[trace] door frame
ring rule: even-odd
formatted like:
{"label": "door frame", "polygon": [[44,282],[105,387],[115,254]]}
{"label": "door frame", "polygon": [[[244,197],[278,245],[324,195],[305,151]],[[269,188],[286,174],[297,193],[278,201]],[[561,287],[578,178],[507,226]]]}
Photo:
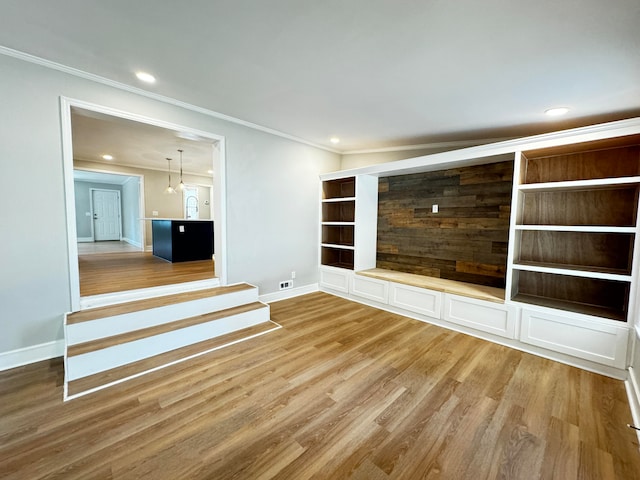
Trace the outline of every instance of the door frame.
{"label": "door frame", "polygon": [[121,195],[119,190],[110,189],[106,188],[95,188],[91,187],[89,196],[91,217],[91,231],[92,237],[95,243],[97,241],[95,235],[95,224],[93,199],[93,195],[95,191],[103,191],[116,192],[117,201],[118,205],[118,214],[119,218],[118,227],[119,232],[118,235],[120,242],[122,239],[122,210]]}
{"label": "door frame", "polygon": [[212,154],[213,184],[212,191],[213,203],[214,237],[215,265],[214,275],[218,278],[221,285],[227,285],[227,252],[226,189],[226,153],[224,136],[161,120],[134,113],[63,96],[60,98],[61,118],[62,148],[67,231],[70,299],[72,311],[79,311],[81,306],[77,240],[74,181],[73,174],[73,151],[71,113],[72,108],[78,108],[151,125],[175,131],[194,135],[212,142]]}

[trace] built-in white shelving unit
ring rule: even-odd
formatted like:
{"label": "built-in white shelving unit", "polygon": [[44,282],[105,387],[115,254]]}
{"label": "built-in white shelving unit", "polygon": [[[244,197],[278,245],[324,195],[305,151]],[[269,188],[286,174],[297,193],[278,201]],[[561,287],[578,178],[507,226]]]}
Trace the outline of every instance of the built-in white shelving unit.
{"label": "built-in white shelving unit", "polygon": [[[639,118],[513,140],[322,175],[322,223],[320,283],[322,289],[348,298],[595,371],[623,378],[632,341],[633,320],[638,314],[636,303],[640,241],[638,233],[638,218],[640,187],[640,122]],[[514,159],[514,176],[505,289],[490,296],[473,294],[473,289],[442,286],[438,283],[395,277],[398,272],[364,271],[376,268],[377,209],[377,185],[379,176],[405,175],[496,162]]]}
{"label": "built-in white shelving unit", "polygon": [[511,297],[514,301],[626,322],[632,293],[634,247],[636,240],[640,162],[640,136],[630,135],[594,141],[520,152],[514,179],[515,224],[511,241],[513,246]]}

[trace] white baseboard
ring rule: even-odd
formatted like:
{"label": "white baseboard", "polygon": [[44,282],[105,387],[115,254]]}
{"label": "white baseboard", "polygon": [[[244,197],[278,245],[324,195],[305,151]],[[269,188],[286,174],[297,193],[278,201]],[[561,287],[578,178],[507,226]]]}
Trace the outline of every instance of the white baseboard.
{"label": "white baseboard", "polygon": [[146,245],[145,247],[145,251],[148,252],[152,252],[153,250],[153,246],[151,245]]}
{"label": "white baseboard", "polygon": [[319,291],[319,285],[317,283],[303,286],[262,295],[259,296],[259,300],[265,303],[270,303],[288,299],[296,297],[302,295]]}
{"label": "white baseboard", "polygon": [[[640,428],[640,372],[636,372],[632,366],[628,368],[629,375],[627,381],[625,381],[625,385],[630,406],[634,426]],[[639,441],[640,441],[640,431],[635,431]]]}
{"label": "white baseboard", "polygon": [[141,248],[142,246],[143,245],[139,242],[138,242],[126,237],[123,237],[122,240],[123,241],[129,244],[138,248]]}
{"label": "white baseboard", "polygon": [[94,242],[94,238],[92,237],[78,237],[77,240],[78,243],[87,243]]}
{"label": "white baseboard", "polygon": [[0,371],[6,370],[33,363],[58,357],[64,356],[64,340],[60,339],[55,341],[45,343],[1,353],[0,354]]}

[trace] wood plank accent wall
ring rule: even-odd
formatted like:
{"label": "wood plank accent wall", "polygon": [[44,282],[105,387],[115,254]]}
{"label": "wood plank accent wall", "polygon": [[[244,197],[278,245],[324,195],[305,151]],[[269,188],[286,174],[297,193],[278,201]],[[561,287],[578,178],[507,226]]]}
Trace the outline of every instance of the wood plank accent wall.
{"label": "wood plank accent wall", "polygon": [[[382,268],[496,287],[505,288],[505,279],[513,169],[513,161],[424,173],[379,178],[377,253],[377,267]],[[439,205],[439,213],[432,213],[433,204]]]}

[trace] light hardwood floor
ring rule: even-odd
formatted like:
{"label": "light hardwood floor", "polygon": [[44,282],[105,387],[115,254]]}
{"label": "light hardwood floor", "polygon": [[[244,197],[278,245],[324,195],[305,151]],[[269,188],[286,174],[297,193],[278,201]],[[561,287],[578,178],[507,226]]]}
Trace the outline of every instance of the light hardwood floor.
{"label": "light hardwood floor", "polygon": [[640,459],[635,434],[625,426],[631,419],[622,382],[324,294],[317,293],[271,304],[273,320],[284,326],[280,330],[63,404],[61,391],[63,367],[58,359],[0,373],[0,477],[10,479],[327,479],[557,479],[639,479]]}
{"label": "light hardwood floor", "polygon": [[153,256],[150,252],[127,252],[123,253],[96,253],[79,255],[80,296],[85,296],[124,291],[214,278],[214,261],[210,260],[172,263]]}

